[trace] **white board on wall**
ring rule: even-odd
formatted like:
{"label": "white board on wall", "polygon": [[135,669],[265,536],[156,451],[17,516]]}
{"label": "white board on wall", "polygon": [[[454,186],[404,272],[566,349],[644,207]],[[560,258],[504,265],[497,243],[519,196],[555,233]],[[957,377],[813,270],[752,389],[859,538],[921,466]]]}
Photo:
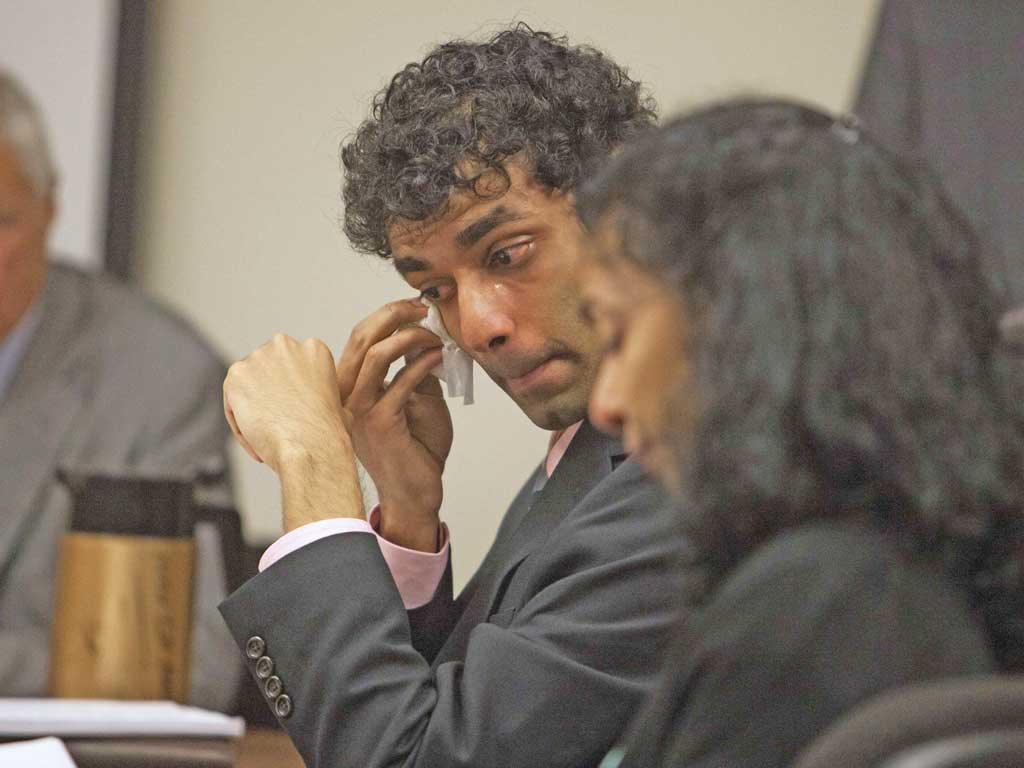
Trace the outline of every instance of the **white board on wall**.
{"label": "white board on wall", "polygon": [[102,267],[105,233],[118,15],[119,3],[115,0],[0,0],[0,66],[10,71],[29,90],[43,112],[60,177],[57,222],[51,237],[51,249],[65,258],[93,270]]}

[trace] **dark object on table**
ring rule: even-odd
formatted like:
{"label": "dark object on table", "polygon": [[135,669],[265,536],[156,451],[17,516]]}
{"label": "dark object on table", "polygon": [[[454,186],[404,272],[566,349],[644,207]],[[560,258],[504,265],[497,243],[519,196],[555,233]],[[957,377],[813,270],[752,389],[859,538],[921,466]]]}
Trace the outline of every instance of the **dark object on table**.
{"label": "dark object on table", "polygon": [[235,747],[232,741],[227,739],[151,739],[89,739],[67,740],[65,744],[78,768],[233,768],[235,764]]}
{"label": "dark object on table", "polygon": [[61,539],[50,659],[49,694],[63,698],[168,699],[185,704],[189,696],[195,551],[192,483],[186,479],[62,471],[58,475],[72,495],[71,529]]}

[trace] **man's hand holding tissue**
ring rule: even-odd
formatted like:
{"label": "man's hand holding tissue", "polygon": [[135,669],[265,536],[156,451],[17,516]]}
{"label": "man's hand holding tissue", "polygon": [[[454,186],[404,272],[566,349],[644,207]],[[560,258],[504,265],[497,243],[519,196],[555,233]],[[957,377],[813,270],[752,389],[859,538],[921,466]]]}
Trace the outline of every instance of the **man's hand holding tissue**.
{"label": "man's hand holding tissue", "polygon": [[[442,473],[453,439],[452,421],[438,380],[428,373],[441,362],[440,338],[426,329],[411,326],[427,317],[427,308],[417,300],[390,302],[356,325],[337,364],[337,383],[342,403],[350,415],[350,430],[356,453],[378,489],[381,513],[379,533],[394,544],[422,551],[436,552],[442,494]],[[420,354],[389,382],[385,379],[391,365],[402,358]]]}
{"label": "man's hand holding tissue", "polygon": [[224,383],[224,406],[227,419],[237,439],[253,458],[269,465],[280,478],[285,531],[322,519],[334,517],[364,517],[362,498],[352,444],[346,427],[349,417],[345,412],[336,386],[334,360],[330,350],[322,341],[311,339],[301,342],[279,334],[243,360],[231,365]]}

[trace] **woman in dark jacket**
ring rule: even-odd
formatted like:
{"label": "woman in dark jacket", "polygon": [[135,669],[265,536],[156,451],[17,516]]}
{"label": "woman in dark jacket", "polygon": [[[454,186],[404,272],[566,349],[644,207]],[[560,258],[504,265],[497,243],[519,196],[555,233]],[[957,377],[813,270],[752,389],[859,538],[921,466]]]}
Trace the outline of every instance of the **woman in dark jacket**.
{"label": "woman in dark jacket", "polygon": [[854,125],[797,104],[745,101],[714,107],[676,119],[626,150],[578,193],[578,208],[593,237],[596,266],[586,276],[589,313],[608,349],[591,402],[592,422],[622,434],[627,446],[679,495],[681,517],[709,580],[692,586],[703,608],[679,630],[660,690],[606,765],[759,768],[786,765],[821,730],[853,705],[886,688],[939,677],[1022,667],[1022,420],[1012,371],[999,342],[1000,291],[983,272],[973,236],[932,177],[896,160]]}

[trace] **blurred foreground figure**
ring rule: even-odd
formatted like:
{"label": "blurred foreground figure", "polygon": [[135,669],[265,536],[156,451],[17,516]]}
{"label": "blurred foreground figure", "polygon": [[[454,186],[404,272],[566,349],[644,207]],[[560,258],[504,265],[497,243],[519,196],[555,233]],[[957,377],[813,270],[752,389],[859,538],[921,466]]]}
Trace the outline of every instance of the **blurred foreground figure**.
{"label": "blurred foreground figure", "polygon": [[[222,477],[207,501],[230,505],[226,458],[227,430],[221,414],[222,363],[206,343],[182,321],[116,281],[48,262],[47,237],[55,215],[57,180],[40,115],[28,96],[11,77],[0,71],[0,696],[38,696],[46,693],[49,643],[58,543],[69,522],[70,496],[55,477],[58,467],[187,476],[202,468]],[[225,709],[233,704],[239,671],[232,645],[214,609],[227,590],[218,542],[201,528],[197,532],[198,557],[193,638],[192,702],[210,708]]]}
{"label": "blurred foreground figure", "polygon": [[690,113],[627,149],[578,194],[579,211],[593,233],[598,264],[589,281],[589,313],[607,348],[589,407],[593,423],[622,437],[677,495],[707,583],[686,599],[704,606],[679,627],[660,688],[621,749],[609,755],[604,765],[763,768],[788,765],[800,749],[840,714],[874,693],[910,682],[1022,666],[1021,561],[1022,459],[1021,414],[1004,379],[998,322],[1002,310],[989,287],[971,232],[931,177],[915,173],[847,122],[785,102],[741,102]]}

